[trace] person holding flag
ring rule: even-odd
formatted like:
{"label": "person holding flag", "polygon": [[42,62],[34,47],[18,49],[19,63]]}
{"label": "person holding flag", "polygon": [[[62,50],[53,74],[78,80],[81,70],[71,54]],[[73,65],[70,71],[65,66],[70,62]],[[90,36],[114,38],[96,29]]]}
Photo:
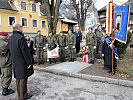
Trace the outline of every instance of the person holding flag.
{"label": "person holding flag", "polygon": [[[107,34],[109,35],[105,35],[105,38],[102,49],[102,54],[104,61],[104,69],[110,70],[107,72],[111,73],[112,71],[112,46],[113,44],[115,46],[116,45],[117,41],[115,40],[116,41],[112,44],[111,39],[112,38],[111,35]],[[117,64],[118,54],[117,49],[118,48],[114,47],[113,51],[115,56],[114,57],[113,61],[114,59],[113,63],[114,61],[114,75],[116,73],[117,69]]]}

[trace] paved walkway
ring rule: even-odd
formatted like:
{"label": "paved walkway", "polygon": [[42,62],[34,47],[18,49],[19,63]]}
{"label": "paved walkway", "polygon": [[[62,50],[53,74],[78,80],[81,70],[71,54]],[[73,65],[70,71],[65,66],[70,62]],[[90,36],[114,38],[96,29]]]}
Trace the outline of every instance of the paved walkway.
{"label": "paved walkway", "polygon": [[45,70],[54,71],[60,72],[71,73],[77,73],[82,70],[90,66],[91,64],[86,63],[77,61],[73,62],[66,62],[54,65],[50,66],[46,68],[45,69]]}
{"label": "paved walkway", "polygon": [[[60,75],[50,74],[52,73],[47,73],[43,71],[35,71],[34,75],[29,78],[28,85],[28,91],[33,94],[33,97],[29,100],[133,100],[133,88],[126,87],[110,84],[98,82],[93,82],[85,80],[75,78],[65,77]],[[12,94],[14,95],[11,95],[4,97],[0,95],[0,100],[17,100],[16,97],[16,93]],[[16,90],[15,82],[14,78],[12,84],[11,82],[11,87]],[[1,88],[0,91],[1,93]]]}

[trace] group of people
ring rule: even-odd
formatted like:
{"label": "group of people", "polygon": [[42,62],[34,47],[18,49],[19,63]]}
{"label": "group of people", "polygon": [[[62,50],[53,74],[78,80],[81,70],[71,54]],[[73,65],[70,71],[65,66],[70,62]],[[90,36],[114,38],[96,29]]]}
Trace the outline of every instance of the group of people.
{"label": "group of people", "polygon": [[[34,48],[35,46],[34,50],[36,51],[37,59],[37,63],[40,64],[44,64],[44,50],[48,49],[50,51],[56,48],[57,46],[59,49],[60,60],[63,62],[66,61],[66,48],[68,52],[67,51],[68,56],[68,60],[73,62],[75,57],[75,50],[76,48],[76,53],[79,53],[80,47],[80,43],[82,40],[82,35],[80,31],[78,30],[80,29],[76,29],[76,31],[73,35],[73,32],[70,30],[69,30],[67,35],[66,35],[62,32],[61,31],[58,37],[56,37],[51,33],[49,33],[47,37],[43,37],[45,36],[41,35],[41,33],[40,29],[37,33],[39,34],[35,37],[34,42]],[[49,63],[54,62],[56,63],[56,58],[49,58],[48,61],[49,59]]]}
{"label": "group of people", "polygon": [[[117,43],[116,39],[113,44],[111,41],[112,41],[112,37],[111,34],[106,34],[106,31],[102,29],[102,25],[98,25],[98,26],[93,32],[93,28],[89,27],[88,29],[88,33],[86,35],[86,46],[88,50],[88,54],[90,61],[88,62],[94,64],[94,59],[95,61],[96,54],[98,54],[98,58],[103,58],[104,60],[104,69],[109,70],[108,72],[110,72],[108,73],[112,72],[112,46],[114,46],[114,48]],[[116,53],[116,49],[115,47],[113,51],[114,53],[114,60],[113,58],[114,65],[113,63],[114,67],[113,66],[114,70],[114,75],[117,69],[117,61],[116,61],[118,58],[118,54]]]}
{"label": "group of people", "polygon": [[[6,96],[7,95],[14,93],[14,90],[8,88],[12,80],[12,71],[13,69],[14,76],[16,79],[16,84],[18,96],[18,100],[22,100],[29,99],[32,95],[28,93],[27,92],[27,85],[28,77],[32,75],[34,72],[33,66],[34,62],[34,58],[33,55],[36,50],[37,58],[37,62],[40,64],[44,64],[44,50],[46,49],[50,51],[56,48],[57,47],[59,48],[60,58],[62,62],[66,61],[66,50],[67,48],[69,59],[69,61],[74,61],[74,57],[75,47],[76,49],[76,53],[79,53],[80,47],[80,43],[82,40],[82,35],[78,28],[74,34],[71,30],[69,30],[67,35],[65,35],[62,31],[57,38],[51,33],[49,33],[47,37],[42,36],[40,29],[37,33],[39,34],[35,37],[34,42],[29,38],[31,37],[27,36],[26,35],[26,39],[23,33],[23,29],[21,25],[17,23],[13,25],[13,34],[9,37],[8,33],[2,32],[4,33],[0,33],[0,51],[1,77],[2,95]],[[111,35],[107,34],[106,33],[106,32],[102,30],[102,26],[100,24],[97,29],[94,33],[92,28],[88,28],[88,32],[86,35],[86,46],[88,50],[88,54],[90,59],[90,63],[94,64],[95,56],[95,52],[100,54],[104,60],[104,69],[108,69],[110,73],[112,70],[112,46],[116,43],[115,41],[112,45],[111,40]],[[117,67],[116,58],[114,55],[114,71],[116,71]],[[49,59],[50,64],[52,61],[56,62],[56,59],[50,58]]]}
{"label": "group of people", "polygon": [[[21,25],[17,23],[13,25],[13,32],[11,36],[9,37],[8,33],[4,32],[1,32],[0,35],[0,62],[0,69],[1,79],[2,95],[5,96],[11,94],[15,92],[14,90],[9,88],[10,84],[12,80],[12,70],[14,74],[14,76],[16,79],[16,84],[18,96],[18,100],[25,100],[30,98],[33,96],[29,93],[27,93],[27,85],[28,77],[32,75],[34,73],[33,64],[35,63],[34,58],[35,51],[36,51],[37,57],[37,61],[39,64],[43,64],[44,62],[44,51],[45,49],[52,50],[58,47],[60,52],[60,59],[62,62],[66,61],[66,49],[68,49],[69,61],[74,61],[74,57],[75,47],[76,45],[76,52],[79,52],[80,48],[80,44],[82,37],[81,32],[76,31],[74,35],[71,30],[68,31],[68,35],[66,35],[62,32],[60,32],[60,34],[56,39],[55,36],[51,33],[49,33],[47,37],[45,37],[42,35],[40,29],[37,33],[39,34],[35,37],[34,41],[28,36],[25,37],[23,33],[23,29]],[[49,62],[51,63],[52,61],[56,62],[56,60],[51,58],[49,58]]]}
{"label": "group of people", "polygon": [[[0,59],[1,75],[1,79],[2,95],[5,96],[11,94],[15,92],[13,89],[9,89],[10,84],[12,80],[12,70],[14,74],[14,76],[16,79],[16,84],[18,96],[18,100],[26,100],[32,97],[33,96],[29,93],[27,93],[27,85],[28,77],[32,75],[34,72],[33,65],[33,61],[25,38],[23,33],[23,29],[21,25],[17,23],[13,25],[13,34],[9,37],[8,33],[4,32],[0,33]],[[28,40],[28,37],[27,38]]]}

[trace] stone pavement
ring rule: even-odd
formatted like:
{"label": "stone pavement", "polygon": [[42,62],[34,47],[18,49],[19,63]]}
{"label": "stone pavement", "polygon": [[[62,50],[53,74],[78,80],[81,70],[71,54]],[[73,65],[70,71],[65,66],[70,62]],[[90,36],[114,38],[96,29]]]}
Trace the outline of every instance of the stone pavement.
{"label": "stone pavement", "polygon": [[86,68],[92,64],[90,64],[86,63],[77,61],[73,62],[66,62],[54,65],[50,66],[49,66],[46,68],[44,69],[46,70],[60,72],[73,73],[77,73],[82,70]]}
{"label": "stone pavement", "polygon": [[46,67],[47,68],[39,67],[35,66],[35,69],[40,70],[42,70],[46,72],[57,74],[71,77],[83,79],[91,81],[96,81],[105,82],[113,84],[121,85],[131,87],[133,87],[133,81],[123,80],[118,79],[114,79],[106,77],[99,76],[89,75],[79,73],[80,71],[92,65],[84,62],[76,61],[74,62],[66,62],[50,66]]}
{"label": "stone pavement", "polygon": [[[47,73],[43,71],[35,71],[34,75],[29,78],[28,85],[28,91],[33,94],[33,97],[29,100],[133,100],[133,88],[120,86],[112,84],[103,83],[99,82],[93,82],[85,80],[75,78],[65,77],[60,75],[50,74],[52,73]],[[16,100],[16,92],[15,94],[4,97],[0,95],[0,100]],[[14,78],[12,84],[11,82],[11,87],[16,90],[15,85],[15,81]],[[1,88],[0,91],[1,93]]]}

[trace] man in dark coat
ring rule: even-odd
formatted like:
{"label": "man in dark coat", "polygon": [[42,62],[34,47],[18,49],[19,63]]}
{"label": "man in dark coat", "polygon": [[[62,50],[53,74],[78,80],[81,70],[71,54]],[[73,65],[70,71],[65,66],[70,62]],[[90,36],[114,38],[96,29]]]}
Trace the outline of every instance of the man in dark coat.
{"label": "man in dark coat", "polygon": [[82,34],[79,29],[79,27],[76,27],[76,32],[74,34],[76,38],[76,47],[75,45],[76,49],[76,53],[79,53],[80,49],[80,43],[82,40]]}
{"label": "man in dark coat", "polygon": [[12,64],[13,68],[14,76],[16,78],[16,82],[18,95],[18,100],[23,100],[31,98],[32,95],[28,94],[27,91],[27,81],[28,77],[32,75],[34,72],[32,64],[32,59],[29,51],[28,46],[25,39],[24,34],[21,32],[23,32],[22,27],[20,24],[14,24],[13,27],[13,34],[10,36],[9,41],[9,49],[11,53]]}
{"label": "man in dark coat", "polygon": [[[112,72],[112,49],[111,44],[110,46],[107,42],[107,40],[108,38],[111,42],[110,36],[107,36],[106,35],[105,40],[103,44],[102,50],[102,54],[104,61],[104,69],[110,70],[108,71],[109,73]],[[117,69],[117,62],[115,56],[114,57],[114,75]]]}

